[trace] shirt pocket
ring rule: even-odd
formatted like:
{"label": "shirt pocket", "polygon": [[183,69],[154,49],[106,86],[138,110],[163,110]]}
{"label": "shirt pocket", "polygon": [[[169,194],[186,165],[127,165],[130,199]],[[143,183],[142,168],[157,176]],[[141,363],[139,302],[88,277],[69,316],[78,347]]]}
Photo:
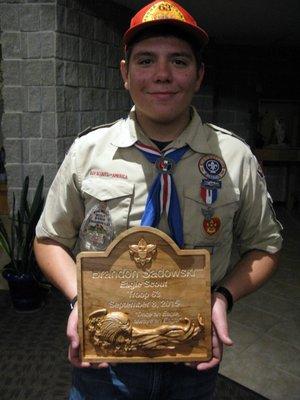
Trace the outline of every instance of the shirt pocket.
{"label": "shirt pocket", "polygon": [[[195,186],[186,189],[184,193],[184,204],[183,219],[185,246],[191,248],[208,246],[207,248],[217,246],[224,241],[228,241],[228,245],[232,243],[233,227],[233,222],[235,214],[239,206],[240,193],[238,188],[223,188],[218,190],[217,200],[211,205],[206,205],[200,195],[200,187]],[[215,228],[209,229],[207,223],[210,219]]]}
{"label": "shirt pocket", "polygon": [[114,179],[113,181],[103,178],[88,178],[82,181],[82,189],[85,205],[85,214],[87,215],[92,208],[97,202],[101,202],[105,203],[111,219],[115,236],[127,229],[128,229],[129,212],[132,204],[134,192],[134,184],[127,181]]}

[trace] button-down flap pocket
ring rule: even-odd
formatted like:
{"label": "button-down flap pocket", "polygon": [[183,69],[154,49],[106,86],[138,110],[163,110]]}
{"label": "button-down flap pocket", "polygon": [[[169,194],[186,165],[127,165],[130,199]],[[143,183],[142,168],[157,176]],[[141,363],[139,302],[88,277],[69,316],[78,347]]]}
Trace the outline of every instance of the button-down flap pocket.
{"label": "button-down flap pocket", "polygon": [[[219,207],[223,206],[227,204],[236,203],[239,201],[240,197],[240,192],[238,188],[224,188],[224,187],[220,189],[216,189],[217,191],[217,197],[216,201],[212,204],[212,207]],[[201,204],[206,205],[204,201],[201,197],[200,190],[200,186],[195,185],[186,189],[184,195],[187,198]]]}
{"label": "button-down flap pocket", "polygon": [[98,178],[89,178],[84,180],[82,186],[82,191],[95,198],[101,201],[106,201],[123,197],[132,196],[134,188],[134,184],[126,181],[120,180],[110,180]]}

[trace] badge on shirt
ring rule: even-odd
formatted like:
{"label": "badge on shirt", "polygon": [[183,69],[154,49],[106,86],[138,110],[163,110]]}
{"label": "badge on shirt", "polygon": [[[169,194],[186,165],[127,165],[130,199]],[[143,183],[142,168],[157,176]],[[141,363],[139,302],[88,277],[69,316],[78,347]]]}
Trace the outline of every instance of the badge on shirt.
{"label": "badge on shirt", "polygon": [[210,189],[214,188],[217,189],[221,189],[222,185],[222,182],[220,180],[216,180],[204,179],[201,182],[201,187],[204,187]]}
{"label": "badge on shirt", "polygon": [[205,209],[202,208],[201,210],[204,217],[204,218],[208,220],[212,218],[214,214],[214,210],[213,208],[209,208]]}
{"label": "badge on shirt", "polygon": [[166,174],[170,174],[173,173],[174,168],[175,164],[173,160],[169,158],[165,157],[160,157],[162,158],[158,158],[155,164],[157,169],[160,173]]}
{"label": "badge on shirt", "polygon": [[85,218],[81,226],[79,234],[81,245],[81,250],[96,251],[105,250],[114,237],[114,232],[112,222],[110,215],[109,209],[106,202],[99,202],[91,209]]}
{"label": "badge on shirt", "polygon": [[214,188],[210,189],[206,188],[201,186],[200,191],[200,196],[205,203],[205,204],[210,205],[214,203],[217,199],[218,191],[219,190]]}
{"label": "badge on shirt", "polygon": [[225,173],[226,175],[227,170],[226,166],[224,162],[221,158],[214,155],[206,155],[199,160],[198,165],[200,172],[209,180],[217,181],[224,177]]}
{"label": "badge on shirt", "polygon": [[217,234],[221,226],[221,221],[219,217],[215,216],[209,219],[204,219],[203,222],[203,228],[206,234],[207,234],[210,236]]}

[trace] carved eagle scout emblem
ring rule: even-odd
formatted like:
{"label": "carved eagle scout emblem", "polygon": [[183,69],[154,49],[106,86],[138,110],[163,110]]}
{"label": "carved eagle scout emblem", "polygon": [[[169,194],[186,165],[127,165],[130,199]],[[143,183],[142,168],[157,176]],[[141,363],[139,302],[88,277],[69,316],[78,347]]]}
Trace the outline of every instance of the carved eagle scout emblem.
{"label": "carved eagle scout emblem", "polygon": [[157,252],[157,246],[153,244],[147,244],[147,243],[144,238],[141,238],[137,245],[129,245],[129,253],[130,255],[138,266],[142,268],[147,264],[151,263],[152,259],[153,259]]}

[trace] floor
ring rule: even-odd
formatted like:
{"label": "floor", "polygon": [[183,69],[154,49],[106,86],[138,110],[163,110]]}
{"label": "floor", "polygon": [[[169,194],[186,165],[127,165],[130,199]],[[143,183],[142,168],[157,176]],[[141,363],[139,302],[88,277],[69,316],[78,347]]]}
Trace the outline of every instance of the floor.
{"label": "floor", "polygon": [[[300,218],[286,212],[283,208],[279,208],[277,214],[284,226],[284,245],[279,269],[270,281],[257,292],[235,304],[230,317],[230,334],[235,343],[233,347],[225,349],[225,352],[220,373],[272,400],[300,400],[300,344],[299,340],[300,324],[300,272],[299,268],[300,260]],[[7,260],[4,255],[0,253],[0,266]],[[0,289],[6,287],[0,279]]]}
{"label": "floor", "polygon": [[226,348],[220,372],[224,375],[272,400],[300,400],[300,343],[299,338],[300,320],[300,219],[280,208],[277,212],[278,218],[284,226],[284,244],[279,269],[268,283],[255,293],[239,301],[234,307],[230,316],[230,330],[231,336],[235,343],[234,347]]}

